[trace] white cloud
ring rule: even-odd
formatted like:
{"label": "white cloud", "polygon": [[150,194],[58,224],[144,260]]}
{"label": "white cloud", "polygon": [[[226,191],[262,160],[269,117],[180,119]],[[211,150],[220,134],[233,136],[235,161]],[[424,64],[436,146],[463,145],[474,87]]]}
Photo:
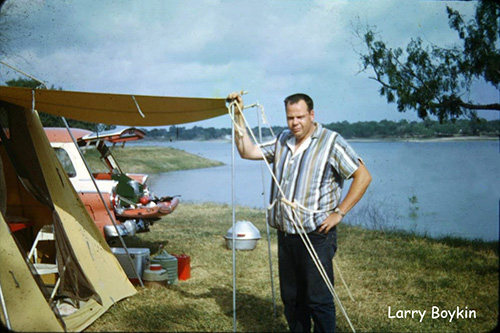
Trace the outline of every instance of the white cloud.
{"label": "white cloud", "polygon": [[420,36],[430,43],[440,43],[441,39],[453,40],[455,34],[448,28],[445,6],[451,5],[465,12],[472,12],[473,3],[386,0],[382,1],[232,1],[224,0],[202,1],[148,1],[50,1],[34,4],[18,3],[16,7],[24,22],[19,27],[14,48],[17,55],[6,59],[20,68],[53,84],[65,89],[123,93],[220,97],[234,90],[246,89],[252,93],[246,99],[263,103],[267,110],[276,114],[276,124],[282,124],[282,99],[291,92],[303,91],[311,94],[321,108],[337,110],[334,116],[325,116],[325,121],[397,119],[414,115],[400,115],[378,95],[376,84],[368,79],[369,73],[358,74],[360,67],[359,57],[353,49],[359,42],[352,33],[357,23],[375,25],[383,38],[394,46],[404,46],[410,38]]}

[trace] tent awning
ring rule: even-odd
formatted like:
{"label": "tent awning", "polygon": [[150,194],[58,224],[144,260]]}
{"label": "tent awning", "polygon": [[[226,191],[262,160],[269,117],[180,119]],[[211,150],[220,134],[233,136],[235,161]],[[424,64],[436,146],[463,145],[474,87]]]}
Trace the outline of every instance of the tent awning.
{"label": "tent awning", "polygon": [[76,120],[113,125],[136,126],[161,126],[188,123],[213,118],[227,113],[225,98],[201,98],[169,97],[82,92],[36,89],[0,86],[0,100],[29,109],[33,107],[39,111]]}

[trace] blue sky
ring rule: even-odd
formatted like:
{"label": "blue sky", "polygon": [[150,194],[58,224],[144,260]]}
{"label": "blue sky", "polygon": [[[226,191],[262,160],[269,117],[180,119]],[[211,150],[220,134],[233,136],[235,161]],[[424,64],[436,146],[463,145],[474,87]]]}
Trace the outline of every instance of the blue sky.
{"label": "blue sky", "polygon": [[[420,36],[425,42],[446,46],[457,41],[456,33],[447,26],[446,5],[451,6],[470,18],[474,11],[475,2],[396,0],[364,1],[309,1],[207,0],[185,1],[161,0],[134,1],[88,0],[9,0],[4,7],[3,23],[12,28],[5,30],[9,40],[4,61],[52,85],[68,90],[149,95],[198,97],[224,97],[232,91],[246,90],[245,103],[258,102],[263,105],[271,125],[285,125],[282,100],[291,93],[302,92],[309,94],[315,101],[316,119],[321,122],[417,119],[415,112],[399,113],[394,104],[388,104],[378,93],[378,84],[369,78],[371,71],[362,72],[358,52],[364,49],[353,31],[358,27],[373,26],[392,48],[405,46],[411,38]],[[499,102],[499,93],[492,88],[478,87],[471,95],[479,101]],[[231,127],[229,116],[189,125]],[[17,76],[10,69],[0,65],[0,82]],[[498,111],[479,114],[489,119],[498,119]]]}

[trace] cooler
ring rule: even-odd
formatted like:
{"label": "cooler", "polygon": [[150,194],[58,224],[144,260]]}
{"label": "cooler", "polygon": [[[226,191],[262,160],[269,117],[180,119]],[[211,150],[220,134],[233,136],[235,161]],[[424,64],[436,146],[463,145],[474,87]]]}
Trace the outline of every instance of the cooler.
{"label": "cooler", "polygon": [[139,280],[136,275],[134,271],[134,266],[141,279],[144,270],[149,263],[150,259],[150,250],[147,248],[128,248],[128,251],[132,260],[133,266],[130,261],[124,248],[118,248],[114,247],[110,249],[115,256],[116,256],[120,264],[124,270],[127,276],[132,283],[138,284]]}

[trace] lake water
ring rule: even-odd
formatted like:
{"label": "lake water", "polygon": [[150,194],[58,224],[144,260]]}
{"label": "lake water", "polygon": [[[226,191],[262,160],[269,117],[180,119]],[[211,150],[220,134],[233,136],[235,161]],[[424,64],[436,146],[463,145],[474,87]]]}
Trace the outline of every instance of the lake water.
{"label": "lake water", "polygon": [[[346,223],[355,223],[371,226],[393,227],[437,237],[448,235],[471,239],[499,240],[500,158],[498,141],[459,141],[455,142],[357,142],[350,143],[363,159],[373,178],[372,183],[361,201],[349,214],[351,222],[346,217]],[[170,146],[211,159],[222,161],[226,165],[219,167],[151,175],[150,182],[153,192],[158,196],[180,194],[182,201],[195,203],[210,202],[231,204],[231,144],[227,142],[180,141],[176,142],[144,142],[136,144]],[[271,178],[263,162],[242,160],[236,152],[235,163],[235,202],[239,205],[262,208],[267,207],[267,194]],[[264,180],[262,180],[262,169],[264,169]]]}

